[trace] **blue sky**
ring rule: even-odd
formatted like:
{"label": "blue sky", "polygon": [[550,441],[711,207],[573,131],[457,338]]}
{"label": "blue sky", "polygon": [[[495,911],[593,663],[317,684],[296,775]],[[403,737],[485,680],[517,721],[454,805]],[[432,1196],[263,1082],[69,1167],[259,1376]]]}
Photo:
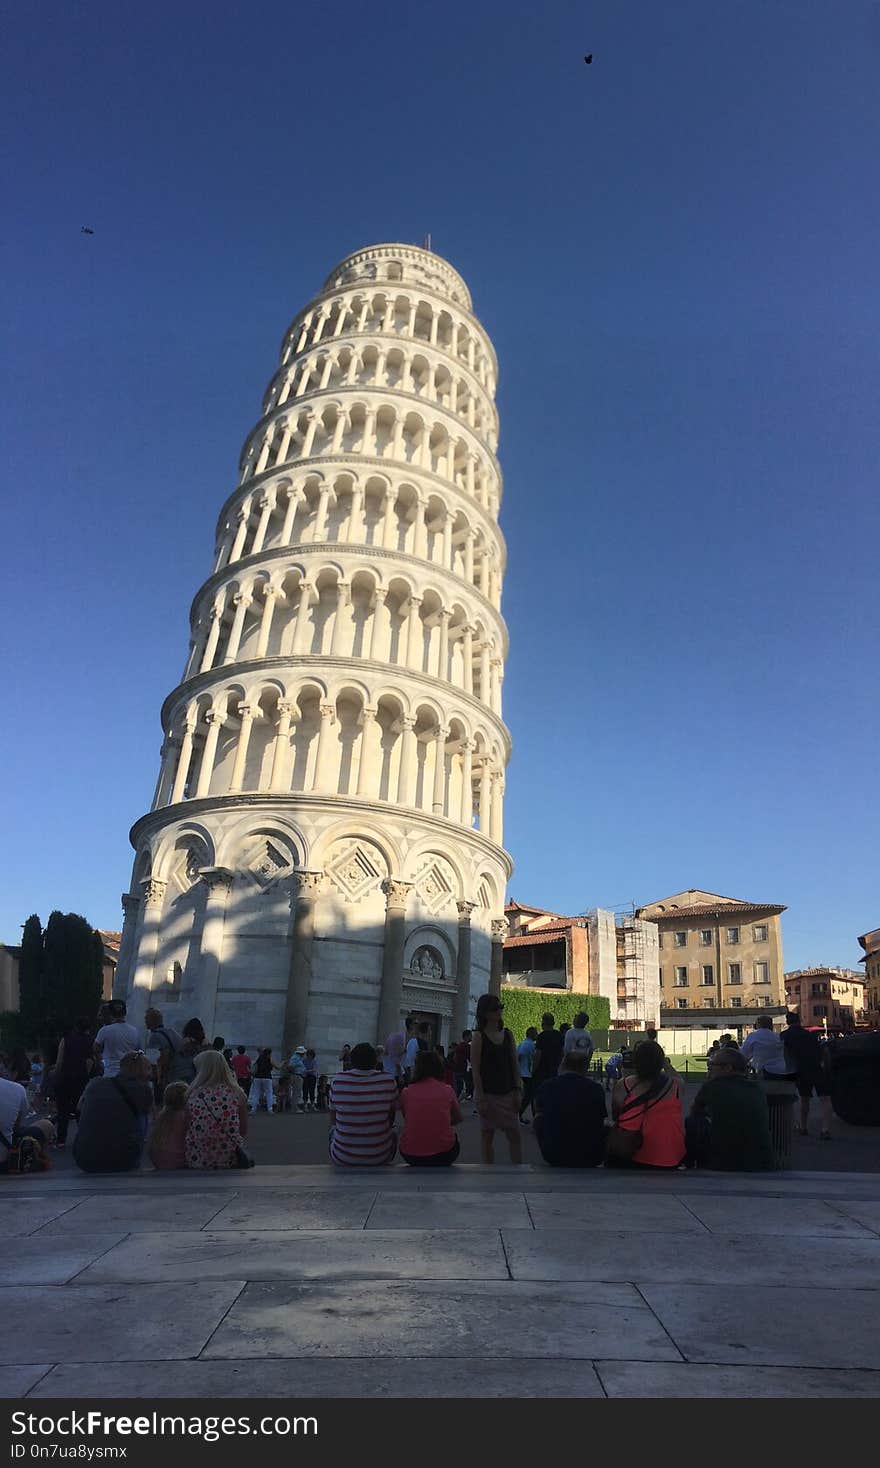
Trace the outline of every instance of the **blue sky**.
{"label": "blue sky", "polygon": [[2,67],[5,486],[3,516],[5,740],[0,938],[15,942],[25,916],[59,906],[115,928],[131,865],[127,829],[149,804],[158,768],[160,703],[182,673],[190,598],[210,569],[214,525],[289,320],[344,253],[377,240],[432,241],[464,275],[498,351],[510,653],[504,693],[515,749],[507,780],[506,832],[517,898],[568,912],[646,901],[691,885],[789,907],[783,924],[786,967],[857,960],[856,934],[877,925],[878,514],[880,6],[861,0],[526,5],[453,0],[443,7],[304,3],[36,3],[7,10]]}

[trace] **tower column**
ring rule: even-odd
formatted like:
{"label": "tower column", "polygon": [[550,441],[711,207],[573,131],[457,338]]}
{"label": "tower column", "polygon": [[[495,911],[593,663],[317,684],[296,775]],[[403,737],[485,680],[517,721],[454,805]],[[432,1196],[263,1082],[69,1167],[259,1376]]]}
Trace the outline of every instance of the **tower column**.
{"label": "tower column", "polygon": [[204,744],[196,792],[196,799],[205,798],[209,792],[213,770],[219,733],[225,722],[225,715],[214,709],[210,709],[205,716],[205,720],[208,726],[208,730]]}
{"label": "tower column", "polygon": [[210,624],[204,652],[200,666],[199,671],[204,672],[211,669],[219,638],[221,624],[224,608],[216,605],[211,608],[210,617]]}
{"label": "tower column", "polygon": [[278,591],[271,584],[267,584],[263,589],[264,604],[256,652],[256,658],[261,659],[265,657],[267,652],[273,617]]}
{"label": "tower column", "polygon": [[470,739],[464,739],[461,744],[462,762],[462,781],[460,811],[460,822],[469,828],[472,826],[473,812],[472,763],[472,756],[474,745]]}
{"label": "tower column", "polygon": [[381,768],[381,729],[376,718],[377,710],[371,706],[364,706],[361,717],[361,746],[358,772],[357,795],[364,797],[377,794],[379,785],[379,775]]}
{"label": "tower column", "polygon": [[241,722],[229,787],[229,793],[236,793],[241,790],[243,782],[248,748],[254,716],[256,711],[253,707],[242,703],[239,707],[239,714]]}
{"label": "tower column", "polygon": [[154,977],[154,971],[164,899],[168,882],[150,877],[142,881],[141,921],[137,941],[137,951],[131,980],[128,1019],[137,1029],[142,1025],[145,1012],[149,1006]]}
{"label": "tower column", "polygon": [[458,901],[456,905],[458,917],[458,942],[456,972],[456,988],[452,1022],[455,1040],[459,1039],[464,1029],[468,1027],[470,1004],[471,978],[471,915],[476,904],[468,901]]}
{"label": "tower column", "polygon": [[290,545],[297,509],[302,497],[301,491],[291,489],[288,493],[288,500],[281,535],[281,546]]}
{"label": "tower column", "polygon": [[330,656],[338,656],[342,651],[343,630],[345,622],[344,613],[349,603],[349,595],[350,585],[346,580],[340,580],[337,584],[337,599],[331,638]]}
{"label": "tower column", "polygon": [[390,614],[387,604],[387,591],[381,587],[376,587],[373,600],[373,614],[369,656],[372,661],[387,661],[389,653],[390,631]]}
{"label": "tower column", "polygon": [[407,664],[410,669],[421,671],[423,659],[423,629],[420,615],[421,597],[411,596],[409,600],[407,636]]}
{"label": "tower column", "polygon": [[283,791],[288,787],[289,779],[287,769],[291,723],[295,707],[288,701],[281,699],[277,706],[279,717],[273,744],[273,756],[270,780],[270,790],[274,792]]}
{"label": "tower column", "polygon": [[303,580],[300,585],[300,597],[297,609],[292,651],[294,655],[306,653],[305,643],[307,634],[308,616],[313,588],[309,582]]}
{"label": "tower column", "polygon": [[441,727],[436,730],[434,741],[434,760],[432,810],[435,815],[440,815],[444,814],[446,782],[446,762],[445,749],[449,731],[445,727]]}
{"label": "tower column", "polygon": [[467,623],[463,628],[462,634],[463,648],[463,674],[464,692],[473,695],[473,638],[475,629]]}
{"label": "tower column", "polygon": [[399,1029],[403,994],[403,975],[406,923],[405,912],[407,899],[412,884],[392,878],[382,881],[382,890],[386,897],[386,909],[384,935],[383,962],[378,1025],[378,1043],[384,1043],[385,1037]]}
{"label": "tower column", "polygon": [[246,593],[239,593],[233,599],[236,609],[233,621],[228,645],[224,658],[224,664],[233,663],[237,657],[246,613],[252,602],[252,597]]}
{"label": "tower column", "polygon": [[333,724],[335,720],[335,706],[330,703],[321,703],[319,707],[320,719],[315,775],[315,787],[318,791],[327,792],[335,791],[336,783],[331,776],[332,758]]}
{"label": "tower column", "polygon": [[250,553],[255,554],[262,550],[270,518],[275,506],[275,495],[265,495],[260,499],[259,506],[261,512]]}
{"label": "tower column", "polygon": [[308,1009],[312,975],[312,950],[314,934],[314,909],[322,884],[322,873],[298,869],[290,877],[290,891],[292,911],[288,980],[283,1031],[283,1053],[286,1060],[307,1037]]}
{"label": "tower column", "polygon": [[493,920],[491,926],[491,961],[489,985],[489,992],[500,998],[503,975],[503,943],[507,933],[507,924],[504,918]]}
{"label": "tower column", "polygon": [[215,1034],[215,1019],[218,982],[222,958],[225,911],[234,876],[233,872],[221,867],[209,867],[201,869],[199,876],[206,886],[208,892],[202,928],[200,948],[200,969],[197,986],[196,1011],[204,1026],[207,1035]]}
{"label": "tower column", "polygon": [[416,747],[417,740],[414,732],[415,720],[405,716],[400,719],[401,729],[401,746],[398,789],[398,803],[405,806],[412,806],[414,783]]}
{"label": "tower column", "polygon": [[188,719],[185,724],[170,802],[175,805],[182,799],[188,775],[192,755],[195,729],[196,725],[194,719]]}

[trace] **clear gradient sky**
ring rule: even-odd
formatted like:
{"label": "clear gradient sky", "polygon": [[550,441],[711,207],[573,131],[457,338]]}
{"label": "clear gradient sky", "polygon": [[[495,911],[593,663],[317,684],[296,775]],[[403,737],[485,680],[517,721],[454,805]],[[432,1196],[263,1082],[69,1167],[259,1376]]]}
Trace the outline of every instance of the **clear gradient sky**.
{"label": "clear gradient sky", "polygon": [[0,938],[13,943],[30,911],[80,910],[96,925],[117,928],[130,873],[129,826],[149,805],[158,767],[160,705],[184,667],[189,601],[211,568],[214,526],[288,322],[343,254],[370,242],[424,238],[463,273],[498,352],[510,656],[503,693],[515,745],[506,795],[506,842],[515,860],[514,896],[566,912],[647,901],[691,885],[753,900],[784,902],[785,966],[857,962],[856,934],[880,923],[877,846],[880,295],[880,6],[868,0],[610,0],[597,4],[452,1],[443,5],[137,0],[5,5],[2,93],[5,483],[2,515],[4,716]]}

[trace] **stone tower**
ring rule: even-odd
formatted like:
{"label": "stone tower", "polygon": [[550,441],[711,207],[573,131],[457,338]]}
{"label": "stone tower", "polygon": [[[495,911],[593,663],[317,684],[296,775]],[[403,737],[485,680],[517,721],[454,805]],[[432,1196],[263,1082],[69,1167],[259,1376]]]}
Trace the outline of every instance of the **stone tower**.
{"label": "stone tower", "polygon": [[127,895],[117,983],[137,1024],[151,1001],[175,1024],[198,1014],[209,1036],[218,1031],[232,1044],[290,1046],[308,1041],[328,1064],[344,1042],[383,1039],[409,1011],[431,1019],[435,1039],[445,1042],[472,1018],[475,995],[500,983],[504,893],[511,865],[502,845],[502,808],[509,739],[500,714],[506,632],[499,608],[505,548],[497,523],[502,481],[497,459],[496,358],[459,274],[425,248],[386,243],[346,256],[287,330],[259,419],[243,445],[240,480],[219,514],[213,570],[192,601],[190,648],[182,680],[164,702],[161,768],[151,809],[131,830],[136,857]]}

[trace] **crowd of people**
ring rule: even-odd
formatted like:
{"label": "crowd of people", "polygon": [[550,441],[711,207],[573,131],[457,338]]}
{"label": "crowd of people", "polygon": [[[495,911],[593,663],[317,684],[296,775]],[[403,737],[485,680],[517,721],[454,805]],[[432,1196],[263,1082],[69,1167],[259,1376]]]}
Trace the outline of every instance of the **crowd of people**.
{"label": "crowd of people", "polygon": [[0,1058],[0,1169],[66,1145],[71,1118],[76,1117],[73,1158],[85,1172],[125,1171],[139,1166],[145,1154],[157,1170],[243,1168],[254,1165],[246,1145],[249,1118],[255,1111],[326,1111],[330,1120],[329,1156],[337,1167],[382,1166],[398,1156],[415,1167],[449,1167],[461,1154],[457,1131],[466,1101],[479,1119],[481,1160],[493,1164],[496,1132],[505,1136],[511,1163],[522,1162],[522,1127],[532,1125],[544,1162],[553,1167],[623,1167],[663,1170],[694,1166],[752,1171],[776,1165],[768,1118],[767,1082],[798,1088],[801,1131],[806,1133],[811,1095],[821,1098],[823,1138],[830,1138],[830,1093],[819,1039],[790,1014],[784,1035],[774,1031],[769,1017],[761,1017],[741,1046],[727,1035],[709,1049],[706,1080],[683,1115],[681,1082],[652,1030],[606,1065],[604,1086],[590,1074],[594,1048],[586,1010],[557,1028],[551,1012],[517,1044],[504,1019],[500,998],[485,993],[477,1002],[475,1026],[448,1048],[431,1044],[429,1024],[413,1015],[378,1048],[366,1043],[342,1046],[333,1079],[320,1071],[315,1050],[302,1044],[280,1063],[266,1046],[252,1060],[246,1046],[229,1047],[221,1035],[209,1041],[197,1017],[177,1031],[154,1009],[147,1010],[145,1048],[121,1001],[109,1004],[95,1033],[83,1020],[63,1037],[51,1069],[19,1050]]}

